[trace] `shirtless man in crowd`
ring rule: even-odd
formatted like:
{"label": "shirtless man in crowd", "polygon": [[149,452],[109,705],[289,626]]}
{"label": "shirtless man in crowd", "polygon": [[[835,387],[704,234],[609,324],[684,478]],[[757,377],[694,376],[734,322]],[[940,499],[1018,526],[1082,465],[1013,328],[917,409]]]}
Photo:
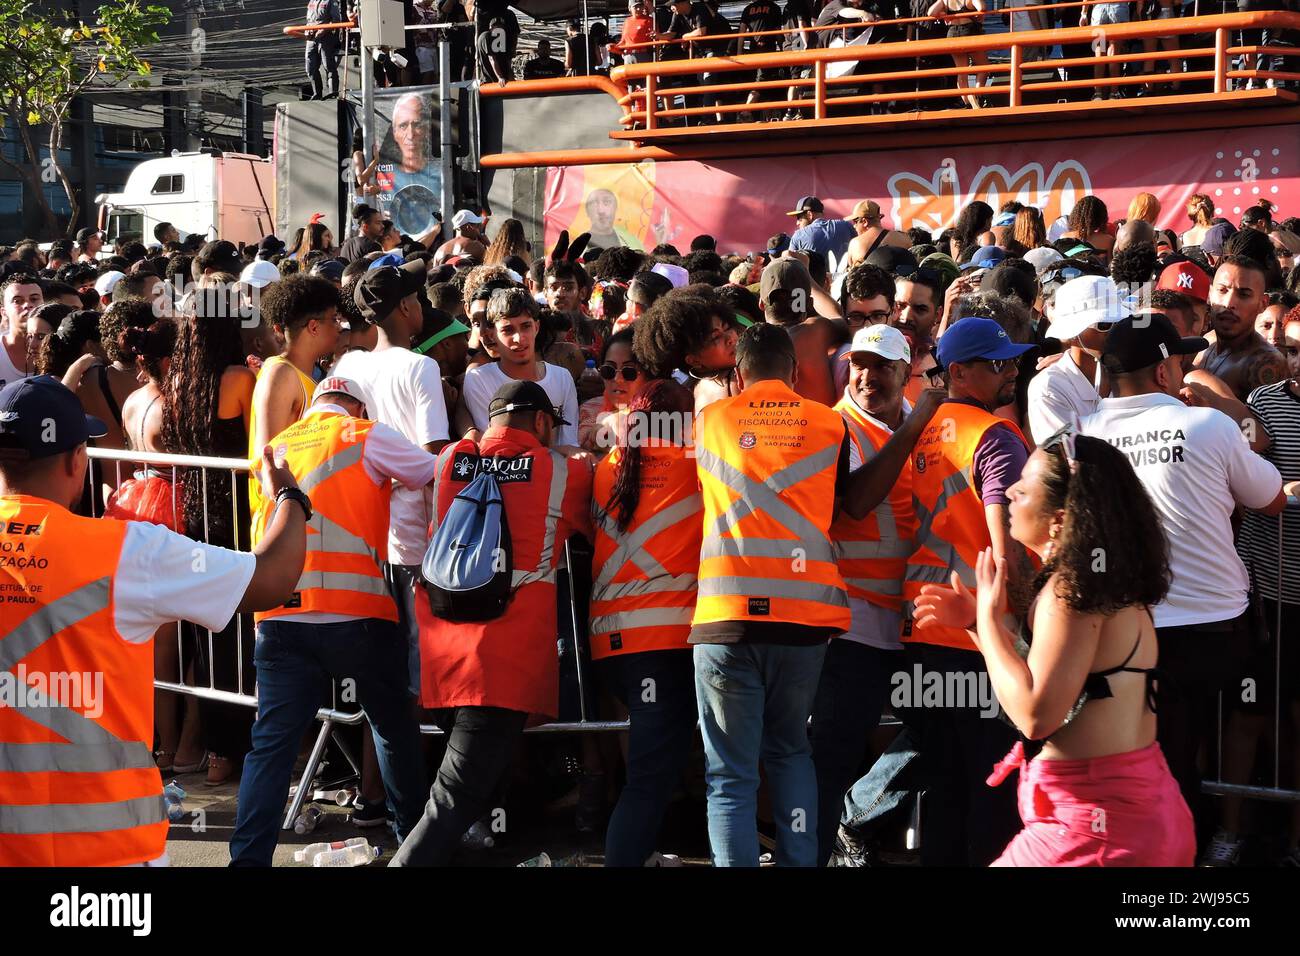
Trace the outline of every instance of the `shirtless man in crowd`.
{"label": "shirtless man in crowd", "polygon": [[1224,382],[1243,403],[1256,387],[1277,382],[1288,375],[1284,356],[1265,341],[1255,329],[1256,318],[1267,305],[1265,272],[1259,264],[1243,257],[1227,256],[1219,264],[1212,283],[1208,304],[1215,341],[1198,358],[1196,367],[1205,370]]}

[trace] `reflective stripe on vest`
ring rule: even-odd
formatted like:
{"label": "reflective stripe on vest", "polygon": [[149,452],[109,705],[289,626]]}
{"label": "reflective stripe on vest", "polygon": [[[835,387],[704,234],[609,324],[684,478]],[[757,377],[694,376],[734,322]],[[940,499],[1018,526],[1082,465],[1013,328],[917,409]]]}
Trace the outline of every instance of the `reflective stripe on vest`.
{"label": "reflective stripe on vest", "polygon": [[[389,487],[376,485],[363,468],[365,444],[373,423],[330,412],[314,412],[274,437],[272,443],[287,445],[286,459],[294,470],[308,468],[298,481],[300,489],[313,496],[313,516],[307,525],[306,563],[294,589],[296,597],[286,605],[255,615],[257,621],[307,613],[333,613],[359,618],[397,619],[396,607],[382,575],[383,546],[387,541]],[[269,503],[254,519],[254,544],[262,537],[270,516]]]}
{"label": "reflective stripe on vest", "polygon": [[63,833],[95,833],[130,829],[158,823],[166,819],[165,798],[160,794],[156,796],[145,796],[117,802],[102,803],[40,805],[0,805],[0,834],[33,835]]}
{"label": "reflective stripe on vest", "polygon": [[767,379],[747,387],[742,394],[713,403],[697,419],[696,460],[705,512],[694,627],[725,621],[757,621],[842,630],[849,628],[848,598],[831,541],[837,467],[847,439],[844,422],[837,412],[797,394],[785,383]]}
{"label": "reflective stripe on vest", "polygon": [[[57,704],[35,686],[28,685],[23,691],[24,700],[14,708],[25,717],[64,738],[69,743],[0,743],[0,770],[24,772],[102,772],[124,769],[146,769],[154,765],[150,748],[141,742],[123,741],[77,711]],[[101,578],[40,609],[0,641],[0,670],[11,670],[22,660],[56,634],[109,607],[110,578]]]}
{"label": "reflective stripe on vest", "polygon": [[[975,485],[974,462],[979,446],[991,428],[1008,428],[1022,443],[1025,439],[1016,425],[968,402],[946,403],[941,418],[929,424],[918,439],[913,458],[913,495],[918,524],[916,547],[907,565],[902,594],[911,607],[925,584],[949,585],[954,572],[969,586],[975,586],[974,565],[979,552],[989,546],[990,539],[985,506]],[[965,630],[932,623],[922,628],[913,627],[907,640],[971,650],[975,648]]]}
{"label": "reflective stripe on vest", "polygon": [[[121,770],[149,769],[155,766],[149,747],[144,742],[122,740],[77,710],[59,704],[35,686],[28,685],[14,708],[20,715],[64,738],[68,742],[0,742],[0,771],[26,773],[62,772],[103,773]],[[104,802],[18,805],[0,803],[0,834],[30,834],[120,831],[166,820],[165,800],[161,794],[119,802]],[[59,633],[110,607],[111,578],[105,577],[91,582],[38,610],[0,640],[0,670],[9,671]]]}
{"label": "reflective stripe on vest", "polygon": [[[867,516],[857,519],[843,512],[838,515],[832,528],[838,564],[851,597],[897,611],[902,609],[902,586],[907,559],[913,552],[914,513],[911,508],[910,461],[895,485]],[[886,440],[886,429],[863,420],[864,412],[846,395],[835,407],[843,419],[863,464],[867,464],[879,454],[877,443]]]}
{"label": "reflective stripe on vest", "polygon": [[552,463],[552,473],[548,496],[542,546],[537,569],[524,571],[514,570],[511,583],[516,588],[539,581],[554,583],[556,579],[556,569],[552,563],[558,524],[562,515],[562,507],[568,479],[568,459],[556,451],[548,450]]}
{"label": "reflective stripe on vest", "polygon": [[677,626],[689,627],[695,609],[691,607],[667,607],[622,611],[609,615],[593,618],[591,622],[591,632],[597,634],[630,630],[635,628]]}
{"label": "reflective stripe on vest", "polygon": [[[698,494],[683,499],[650,517],[633,531],[623,537],[613,555],[606,561],[593,585],[593,599],[602,600],[613,597],[600,590],[620,572],[627,563],[631,563],[649,578],[662,578],[668,575],[667,570],[643,548],[650,539],[700,510],[701,500]],[[620,534],[613,518],[602,511],[593,515],[603,531],[618,541]]]}
{"label": "reflective stripe on vest", "polygon": [[593,661],[616,655],[687,649],[695,608],[703,526],[703,502],[695,459],[682,445],[651,444],[638,450],[640,485],[636,506],[624,529],[609,511],[614,505],[614,494],[629,453],[625,448],[616,448],[595,467],[591,514],[596,531],[593,542],[593,582],[590,606],[590,647]]}

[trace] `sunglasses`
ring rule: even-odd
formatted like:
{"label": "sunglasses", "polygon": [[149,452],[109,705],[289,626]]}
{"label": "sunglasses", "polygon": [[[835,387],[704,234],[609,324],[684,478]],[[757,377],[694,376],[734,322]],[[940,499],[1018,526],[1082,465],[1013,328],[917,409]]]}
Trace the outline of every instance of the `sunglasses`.
{"label": "sunglasses", "polygon": [[1000,374],[1006,369],[1015,363],[1015,359],[975,359],[978,361],[986,363],[994,374]]}
{"label": "sunglasses", "polygon": [[612,381],[620,374],[625,382],[635,381],[642,372],[637,366],[629,364],[618,367],[609,362],[598,367],[598,371],[602,379],[606,381]]}
{"label": "sunglasses", "polygon": [[848,313],[844,318],[850,325],[857,324],[861,324],[872,325],[887,322],[892,315],[892,312],[887,310],[877,310],[872,312],[864,313],[856,311]]}
{"label": "sunglasses", "polygon": [[1067,461],[1073,467],[1078,463],[1076,445],[1077,433],[1072,424],[1065,424],[1045,440],[1040,446],[1045,452],[1059,446]]}

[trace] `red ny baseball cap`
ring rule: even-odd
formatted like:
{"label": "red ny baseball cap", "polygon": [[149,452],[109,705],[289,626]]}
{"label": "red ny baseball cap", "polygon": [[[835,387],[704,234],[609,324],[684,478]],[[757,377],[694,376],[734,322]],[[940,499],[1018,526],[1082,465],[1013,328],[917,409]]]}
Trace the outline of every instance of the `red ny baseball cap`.
{"label": "red ny baseball cap", "polygon": [[1190,261],[1181,261],[1169,265],[1161,272],[1156,289],[1179,292],[1201,302],[1207,302],[1210,290],[1210,278],[1200,266]]}

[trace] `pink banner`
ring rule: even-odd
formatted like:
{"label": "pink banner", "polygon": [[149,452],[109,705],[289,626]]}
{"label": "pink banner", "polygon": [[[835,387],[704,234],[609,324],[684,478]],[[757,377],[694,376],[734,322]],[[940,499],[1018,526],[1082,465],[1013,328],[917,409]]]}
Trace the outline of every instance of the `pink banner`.
{"label": "pink banner", "polygon": [[1161,202],[1160,225],[1180,232],[1189,227],[1184,205],[1192,193],[1207,193],[1216,203],[1216,213],[1236,223],[1243,209],[1263,198],[1279,206],[1275,219],[1300,214],[1300,137],[1292,126],[1271,126],[1125,137],[736,160],[707,163],[689,161],[548,169],[544,211],[546,244],[549,249],[562,228],[576,234],[591,230],[593,246],[621,244],[647,249],[666,241],[685,251],[694,235],[714,235],[724,252],[760,250],[771,235],[792,231],[793,221],[783,214],[803,195],[816,195],[824,201],[828,216],[846,216],[859,199],[877,200],[894,228],[923,227],[936,232],[952,224],[963,206],[979,198],[996,209],[1011,198],[1043,209],[1048,222],[1070,211],[1079,196],[1093,194],[1105,201],[1112,221],[1125,218],[1130,200],[1139,192],[1153,192]]}

